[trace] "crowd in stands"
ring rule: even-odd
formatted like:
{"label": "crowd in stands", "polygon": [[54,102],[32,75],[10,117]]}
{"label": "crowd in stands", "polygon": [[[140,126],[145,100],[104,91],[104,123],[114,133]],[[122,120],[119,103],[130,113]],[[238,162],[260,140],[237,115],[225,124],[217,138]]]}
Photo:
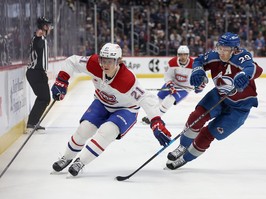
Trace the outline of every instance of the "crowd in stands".
{"label": "crowd in stands", "polygon": [[[229,31],[239,34],[241,38],[241,46],[246,48],[256,56],[266,56],[265,38],[266,36],[266,0],[222,0],[218,1],[214,0],[156,0],[152,1],[148,0],[66,0],[67,3],[60,1],[57,6],[65,10],[61,12],[57,30],[58,46],[58,52],[55,56],[68,56],[72,54],[90,55],[101,48],[104,43],[111,41],[111,19],[110,8],[112,3],[114,10],[114,41],[122,47],[124,56],[174,56],[179,45],[188,45],[192,56],[196,56],[209,50],[214,49],[219,36],[223,33]],[[0,66],[8,65],[21,60],[27,63],[28,55],[28,50],[31,37],[30,29],[23,27],[30,27],[33,32],[35,26],[31,28],[30,20],[33,23],[37,16],[37,11],[26,16],[20,16],[25,12],[17,12],[18,7],[16,3],[8,0],[8,12],[3,12],[5,7],[1,6],[0,12],[1,18],[0,23],[2,28],[0,31]],[[97,37],[95,37],[94,14],[94,5],[97,5]],[[54,1],[46,3],[47,10],[53,11]],[[134,41],[131,41],[132,36],[131,32],[132,28],[131,21],[133,21],[134,33]],[[19,1],[20,7],[28,8],[23,1]],[[56,34],[54,29],[50,39],[53,40],[54,34]],[[53,13],[46,13],[52,19]],[[37,5],[42,6],[41,2],[35,2]],[[53,41],[48,42],[53,45]],[[97,50],[95,46],[97,43]]]}
{"label": "crowd in stands", "polygon": [[[113,3],[115,10],[115,20],[122,23],[116,23],[115,36],[115,41],[121,45],[125,56],[131,56],[131,11],[130,6],[134,6],[134,55],[157,55],[161,56],[168,55],[174,55],[179,45],[184,44],[188,45],[191,50],[191,55],[196,56],[215,47],[219,35],[227,31],[233,32],[239,34],[241,38],[241,45],[249,50],[256,56],[266,56],[265,44],[266,28],[266,1],[262,0],[223,0],[219,1],[211,0],[207,0],[199,1],[198,7],[189,9],[184,7],[186,1],[180,0],[171,0],[167,6],[162,0],[157,2],[146,0],[138,1],[118,0],[114,0]],[[100,46],[107,41],[110,41],[110,22],[108,16],[110,9],[110,1],[105,0],[97,1],[98,11],[100,16],[98,19],[98,42]],[[151,47],[155,47],[159,50],[155,52],[151,50]],[[168,11],[168,21],[166,21],[166,14]]]}

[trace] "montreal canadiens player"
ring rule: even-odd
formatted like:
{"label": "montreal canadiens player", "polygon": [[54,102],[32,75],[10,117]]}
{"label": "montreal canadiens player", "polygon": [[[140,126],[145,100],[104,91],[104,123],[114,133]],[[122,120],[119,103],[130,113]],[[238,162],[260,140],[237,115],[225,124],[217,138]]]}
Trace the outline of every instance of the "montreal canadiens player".
{"label": "montreal canadiens player", "polygon": [[[174,57],[169,60],[168,65],[168,66],[164,75],[165,84],[162,86],[162,90],[157,93],[160,103],[160,107],[161,115],[165,113],[171,108],[173,104],[176,104],[185,98],[188,94],[193,88],[190,84],[190,77],[192,70],[192,68],[193,58],[189,56],[189,49],[186,45],[182,45],[178,48],[177,52],[177,56]],[[148,124],[150,123],[149,119],[145,116],[142,120],[142,121]],[[197,88],[196,93],[202,91],[202,86],[201,88]],[[165,90],[165,89],[169,89],[170,90]],[[204,86],[204,84],[201,85]]]}
{"label": "montreal canadiens player", "polygon": [[146,91],[139,83],[135,76],[121,61],[122,55],[122,51],[119,45],[110,43],[106,43],[102,48],[99,55],[94,54],[89,57],[83,57],[74,55],[66,59],[64,67],[59,73],[55,82],[51,90],[55,100],[62,100],[67,92],[68,82],[74,72],[85,73],[92,77],[92,81],[95,88],[94,94],[95,98],[80,120],[80,124],[76,131],[71,137],[67,145],[64,155],[57,161],[53,165],[53,169],[58,172],[64,169],[72,162],[68,170],[71,175],[76,176],[83,167],[101,154],[107,147],[110,143],[117,139],[121,139],[134,125],[136,122],[139,109],[142,107],[146,113],[151,118],[151,127],[155,136],[162,145],[167,145],[170,141],[171,134],[165,127],[164,123],[159,116],[159,103],[157,97]]}
{"label": "montreal canadiens player", "polygon": [[[240,48],[240,40],[238,35],[228,32],[220,36],[217,44],[216,51],[212,51],[200,56],[194,60],[192,74],[190,80],[191,85],[198,87],[201,85],[206,77],[205,71],[209,70],[211,74],[215,87],[207,93],[197,105],[195,109],[190,115],[186,123],[186,127],[190,125],[200,116],[213,106],[225,95],[229,93],[229,96],[221,103],[202,119],[181,135],[180,144],[176,149],[168,154],[168,159],[166,166],[170,169],[176,169],[197,158],[207,150],[214,139],[221,140],[225,138],[237,130],[240,126],[244,124],[249,114],[252,107],[257,107],[258,104],[255,81],[254,80],[260,76],[262,72],[262,68],[260,67],[253,61],[252,56],[246,49]],[[234,89],[237,90],[231,94],[229,92]],[[205,127],[204,124],[209,121],[209,122]]]}

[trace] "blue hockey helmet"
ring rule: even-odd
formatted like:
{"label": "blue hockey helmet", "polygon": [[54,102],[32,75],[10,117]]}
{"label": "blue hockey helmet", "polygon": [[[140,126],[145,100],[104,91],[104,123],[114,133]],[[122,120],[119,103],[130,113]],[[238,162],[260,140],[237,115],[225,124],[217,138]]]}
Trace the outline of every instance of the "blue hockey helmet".
{"label": "blue hockey helmet", "polygon": [[220,37],[218,41],[218,45],[223,46],[228,46],[233,48],[234,47],[239,47],[240,45],[240,39],[238,35],[230,32],[227,32],[222,35]]}

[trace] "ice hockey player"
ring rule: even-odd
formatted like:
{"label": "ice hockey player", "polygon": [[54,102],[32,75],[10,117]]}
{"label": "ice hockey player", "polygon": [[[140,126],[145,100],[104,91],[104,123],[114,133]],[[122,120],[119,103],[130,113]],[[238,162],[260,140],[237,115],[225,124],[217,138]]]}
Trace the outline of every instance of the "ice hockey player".
{"label": "ice hockey player", "polygon": [[102,48],[99,55],[94,54],[89,57],[83,57],[74,55],[66,59],[64,66],[58,75],[52,89],[53,98],[57,100],[62,100],[66,94],[69,80],[74,72],[82,72],[87,74],[92,77],[92,81],[95,87],[94,100],[80,119],[80,124],[75,133],[71,136],[64,154],[61,158],[53,164],[53,169],[58,172],[65,168],[74,160],[68,170],[71,175],[76,176],[83,167],[101,154],[107,147],[110,143],[117,139],[121,139],[134,125],[136,122],[139,109],[142,107],[148,116],[152,119],[150,124],[155,136],[161,145],[167,145],[170,141],[171,134],[166,128],[164,123],[159,116],[159,103],[156,96],[146,91],[139,83],[135,76],[122,62],[122,51],[119,45],[110,43],[106,43]]}
{"label": "ice hockey player", "polygon": [[[177,56],[174,57],[169,60],[168,65],[168,66],[164,75],[165,84],[162,86],[162,90],[157,93],[160,102],[160,106],[161,116],[165,113],[171,108],[173,104],[176,104],[185,98],[188,94],[193,88],[190,84],[190,82],[189,82],[192,69],[193,58],[189,56],[189,49],[186,45],[182,45],[178,48],[177,52]],[[141,121],[149,125],[150,121],[148,117],[143,117]],[[195,92],[199,92],[203,89],[198,88]],[[169,89],[170,90],[165,90],[165,89]]]}
{"label": "ice hockey player", "polygon": [[[257,65],[253,60],[251,53],[245,49],[240,47],[240,39],[238,35],[233,33],[227,32],[219,37],[216,49],[198,57],[194,61],[192,74],[190,80],[191,85],[198,87],[206,77],[205,71],[209,70],[211,74],[215,87],[207,93],[197,105],[195,109],[190,115],[186,123],[187,127],[191,125],[197,118],[216,104],[224,95],[229,94],[227,98],[202,119],[186,131],[180,138],[180,145],[173,151],[168,154],[168,159],[166,166],[170,169],[176,169],[197,158],[207,150],[214,139],[223,140],[244,124],[249,114],[252,107],[257,107],[258,103],[255,83],[254,79],[258,78],[262,72],[262,68]],[[233,91],[233,88],[236,91],[231,94],[228,92]],[[209,122],[205,127],[204,124],[209,121]]]}

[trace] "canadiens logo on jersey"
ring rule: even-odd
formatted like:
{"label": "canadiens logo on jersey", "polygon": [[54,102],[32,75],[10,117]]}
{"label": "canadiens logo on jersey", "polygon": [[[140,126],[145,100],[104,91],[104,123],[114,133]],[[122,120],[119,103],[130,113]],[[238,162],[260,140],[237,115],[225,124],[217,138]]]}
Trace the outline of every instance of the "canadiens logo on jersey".
{"label": "canadiens logo on jersey", "polygon": [[187,75],[177,74],[176,73],[175,78],[178,82],[186,82],[188,78],[188,76]]}
{"label": "canadiens logo on jersey", "polygon": [[111,105],[117,104],[119,102],[115,99],[117,98],[113,95],[108,95],[108,94],[104,92],[99,90],[98,88],[96,91],[97,96],[104,102]]}

